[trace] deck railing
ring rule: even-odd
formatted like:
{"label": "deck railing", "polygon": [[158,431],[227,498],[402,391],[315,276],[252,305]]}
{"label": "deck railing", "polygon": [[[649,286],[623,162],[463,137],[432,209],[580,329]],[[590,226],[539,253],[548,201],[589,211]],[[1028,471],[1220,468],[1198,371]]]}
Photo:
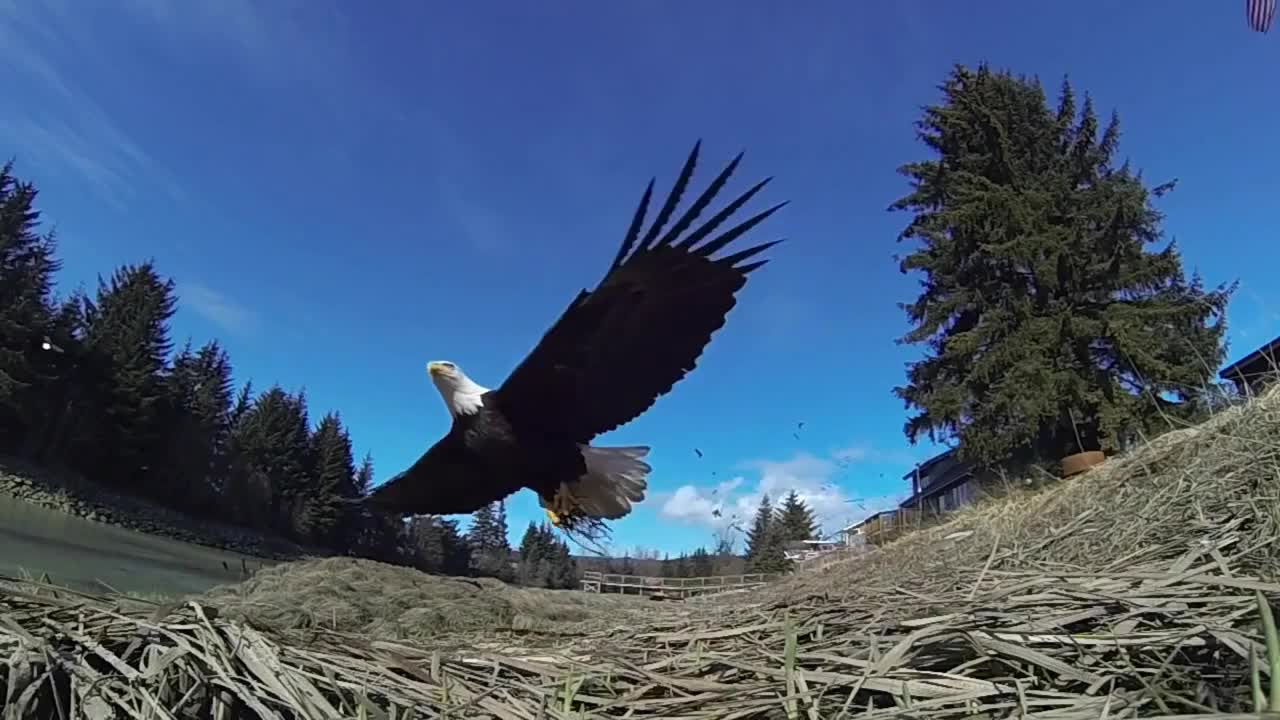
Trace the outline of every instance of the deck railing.
{"label": "deck railing", "polygon": [[585,592],[654,595],[681,598],[764,585],[778,575],[764,573],[686,578],[671,578],[605,573],[586,570],[583,574],[582,588]]}

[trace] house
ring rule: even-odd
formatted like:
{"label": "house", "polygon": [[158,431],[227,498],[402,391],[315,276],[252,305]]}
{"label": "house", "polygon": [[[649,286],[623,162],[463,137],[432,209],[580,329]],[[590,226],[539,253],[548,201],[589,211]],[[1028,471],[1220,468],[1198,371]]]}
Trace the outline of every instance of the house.
{"label": "house", "polygon": [[865,544],[865,537],[862,531],[865,521],[863,520],[843,528],[839,531],[839,535],[842,545],[846,547],[859,547]]}
{"label": "house", "polygon": [[902,477],[911,483],[912,495],[900,504],[900,508],[914,510],[923,515],[936,515],[952,511],[976,500],[979,486],[978,480],[969,464],[961,461],[953,448],[918,465]]}
{"label": "house", "polygon": [[1280,374],[1280,366],[1277,362],[1280,357],[1280,337],[1278,337],[1220,371],[1219,376],[1222,380],[1232,382],[1241,395],[1258,395],[1264,386],[1274,381]]}
{"label": "house", "polygon": [[793,541],[788,543],[784,546],[784,557],[789,560],[796,561],[808,560],[826,553],[835,549],[838,543],[834,540],[814,540]]}
{"label": "house", "polygon": [[908,510],[892,509],[878,512],[851,526],[842,530],[841,534],[845,539],[845,544],[851,547],[882,544],[898,536],[906,529],[912,528],[913,513]]}

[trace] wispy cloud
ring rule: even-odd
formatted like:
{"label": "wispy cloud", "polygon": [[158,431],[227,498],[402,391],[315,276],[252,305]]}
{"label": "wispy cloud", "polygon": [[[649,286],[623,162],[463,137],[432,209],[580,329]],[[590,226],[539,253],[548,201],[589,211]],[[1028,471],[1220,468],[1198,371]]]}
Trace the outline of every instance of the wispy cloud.
{"label": "wispy cloud", "polygon": [[837,479],[841,471],[852,462],[871,461],[908,465],[915,460],[906,453],[883,452],[864,447],[841,449],[821,458],[805,451],[785,460],[753,460],[742,464],[747,473],[713,485],[684,485],[663,498],[659,515],[670,521],[719,529],[734,527],[744,531],[749,525],[763,497],[766,493],[775,505],[792,490],[813,510],[823,532],[830,533],[882,510],[895,506],[906,496],[905,492],[866,497],[853,496]]}
{"label": "wispy cloud", "polygon": [[79,53],[83,61],[89,62],[91,30],[79,16],[52,0],[48,3],[0,2],[0,59],[9,69],[10,76],[32,90],[24,102],[12,102],[0,120],[0,137],[15,149],[21,160],[74,173],[106,201],[123,210],[145,182],[154,184],[178,201],[184,198],[182,190],[148,153],[108,115],[87,89],[72,79],[77,74],[67,69]]}
{"label": "wispy cloud", "polygon": [[350,49],[349,26],[339,3],[329,0],[282,0],[267,3],[250,0],[223,0],[207,3],[178,0],[129,0],[122,5],[137,21],[148,24],[170,43],[170,50],[180,53],[197,45],[240,65],[257,79],[275,83],[284,82],[293,90],[317,91],[331,102],[331,110],[342,105],[336,89],[351,86],[356,70]]}
{"label": "wispy cloud", "polygon": [[254,331],[258,324],[258,317],[255,312],[225,295],[199,283],[188,282],[182,284],[180,295],[181,301],[195,312],[226,332],[237,334],[245,334]]}
{"label": "wispy cloud", "polygon": [[484,255],[497,255],[510,248],[510,237],[505,226],[498,213],[469,199],[456,184],[442,176],[438,176],[436,185],[443,205],[459,227],[467,244]]}

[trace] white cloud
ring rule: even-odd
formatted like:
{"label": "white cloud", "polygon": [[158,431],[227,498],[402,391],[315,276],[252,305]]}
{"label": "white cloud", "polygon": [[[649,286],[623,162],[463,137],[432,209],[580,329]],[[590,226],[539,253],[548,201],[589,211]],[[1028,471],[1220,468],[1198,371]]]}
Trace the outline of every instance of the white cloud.
{"label": "white cloud", "polygon": [[885,458],[908,458],[905,454],[881,452],[868,448],[849,448],[835,451],[828,457],[819,457],[803,451],[787,460],[757,460],[743,464],[757,474],[753,485],[743,476],[712,486],[683,485],[667,497],[659,511],[661,517],[680,523],[706,526],[719,530],[733,526],[745,531],[757,509],[763,495],[767,494],[775,505],[793,489],[814,513],[823,532],[830,533],[882,510],[897,506],[909,491],[870,497],[855,497],[835,481],[838,472],[849,463],[865,460],[893,461]]}
{"label": "white cloud", "polygon": [[182,285],[179,295],[180,302],[188,306],[195,312],[227,332],[239,334],[252,331],[257,326],[257,315],[253,311],[222,294],[199,283],[189,282]]}

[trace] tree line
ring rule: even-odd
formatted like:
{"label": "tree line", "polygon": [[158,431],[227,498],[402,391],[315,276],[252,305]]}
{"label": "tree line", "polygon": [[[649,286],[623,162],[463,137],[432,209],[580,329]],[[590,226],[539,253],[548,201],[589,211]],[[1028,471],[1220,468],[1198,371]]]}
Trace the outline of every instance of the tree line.
{"label": "tree line", "polygon": [[153,261],[119,266],[90,293],[79,288],[61,299],[52,292],[60,265],[53,233],[41,233],[36,188],[16,175],[11,160],[0,169],[0,453],[75,472],[111,489],[198,517],[248,529],[332,553],[354,555],[451,574],[484,574],[546,587],[574,587],[576,570],[567,545],[548,527],[530,526],[518,554],[509,547],[504,506],[500,502],[475,514],[472,528],[464,535],[452,519],[420,516],[407,522],[371,515],[343,501],[363,496],[374,481],[373,459],[369,453],[357,460],[350,433],[338,411],[324,412],[315,422],[304,391],[273,385],[257,393],[251,381],[235,388],[230,357],[216,340],[174,348],[169,326],[178,304],[175,282],[162,276]]}

